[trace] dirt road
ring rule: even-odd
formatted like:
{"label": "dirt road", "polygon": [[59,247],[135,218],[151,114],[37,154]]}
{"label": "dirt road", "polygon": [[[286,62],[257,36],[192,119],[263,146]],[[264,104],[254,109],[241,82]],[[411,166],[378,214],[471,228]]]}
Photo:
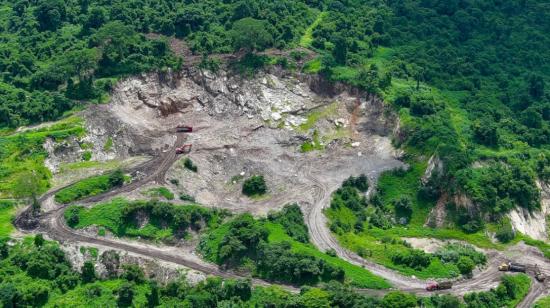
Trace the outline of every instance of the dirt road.
{"label": "dirt road", "polygon": [[[488,257],[489,261],[485,270],[477,274],[473,278],[455,282],[452,289],[439,292],[429,292],[425,290],[426,281],[409,277],[364,259],[340,245],[328,227],[327,219],[323,212],[324,208],[330,204],[330,195],[337,187],[329,187],[312,174],[311,168],[305,168],[303,175],[311,181],[314,204],[305,215],[306,223],[309,229],[312,242],[322,251],[333,249],[339,257],[351,263],[365,268],[388,281],[397,289],[421,295],[427,295],[435,293],[449,293],[457,295],[463,295],[469,292],[475,292],[487,290],[496,287],[499,283],[503,273],[498,271],[498,265],[509,259],[503,252],[494,250],[490,251]],[[529,307],[539,298],[545,294],[550,293],[549,283],[540,283],[533,279],[532,286],[529,293],[518,307]],[[540,254],[529,253],[529,264],[543,264],[545,273],[550,275],[550,262]]]}

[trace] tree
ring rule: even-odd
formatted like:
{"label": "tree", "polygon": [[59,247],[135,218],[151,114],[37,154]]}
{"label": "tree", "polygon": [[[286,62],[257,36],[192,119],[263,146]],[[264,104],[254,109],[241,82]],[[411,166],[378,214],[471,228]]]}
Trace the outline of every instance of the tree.
{"label": "tree", "polygon": [[132,303],[134,295],[134,291],[131,284],[127,283],[124,283],[119,289],[117,293],[118,294],[117,305],[121,307],[128,307],[132,305]]}
{"label": "tree", "polygon": [[273,37],[270,32],[270,26],[268,22],[247,17],[239,20],[234,23],[232,29],[231,34],[233,42],[233,46],[236,51],[243,49],[247,52],[262,51],[273,44]]}
{"label": "tree", "polygon": [[339,36],[334,39],[334,48],[332,52],[334,58],[337,64],[344,65],[346,64],[348,49],[347,41],[343,38]]}
{"label": "tree", "polygon": [[24,172],[17,177],[14,184],[13,191],[15,198],[30,199],[30,200],[34,209],[38,209],[40,205],[38,202],[37,197],[39,193],[43,188],[43,184],[39,178],[37,171],[33,170],[33,171]]}
{"label": "tree", "polygon": [[37,234],[36,236],[35,234],[34,240],[34,244],[36,247],[40,247],[43,246],[44,242],[44,239],[42,234]]}
{"label": "tree", "polygon": [[93,263],[89,261],[85,261],[82,267],[82,280],[84,283],[88,283],[94,281],[96,278],[95,268]]}
{"label": "tree", "polygon": [[111,187],[118,187],[123,185],[124,183],[124,174],[122,170],[120,169],[118,169],[109,175],[109,183]]}
{"label": "tree", "polygon": [[529,86],[529,93],[533,98],[538,99],[542,98],[544,94],[544,79],[540,76],[534,75],[530,75],[529,78],[528,82]]}
{"label": "tree", "polygon": [[124,264],[123,267],[124,271],[122,275],[122,278],[132,282],[139,283],[137,284],[142,283],[145,281],[145,277],[143,272],[139,266],[140,265],[132,264]]}
{"label": "tree", "polygon": [[265,194],[267,191],[267,187],[263,176],[259,175],[255,175],[246,180],[243,184],[242,191],[242,193],[248,196],[252,196],[261,195]]}
{"label": "tree", "polygon": [[160,302],[159,295],[159,288],[157,283],[153,280],[152,279],[149,283],[150,293],[147,294],[147,306],[150,307],[154,307],[158,306]]}
{"label": "tree", "polygon": [[385,295],[382,300],[381,305],[384,308],[408,308],[417,307],[417,298],[412,294],[405,293],[398,291],[392,291]]}
{"label": "tree", "polygon": [[1,283],[0,286],[0,304],[2,304],[2,307],[7,308],[11,308],[16,307],[17,297],[18,299],[21,295],[13,283]]}
{"label": "tree", "polygon": [[461,256],[458,260],[457,264],[456,264],[461,274],[467,276],[471,275],[472,272],[475,267],[475,264],[471,258],[467,256]]}

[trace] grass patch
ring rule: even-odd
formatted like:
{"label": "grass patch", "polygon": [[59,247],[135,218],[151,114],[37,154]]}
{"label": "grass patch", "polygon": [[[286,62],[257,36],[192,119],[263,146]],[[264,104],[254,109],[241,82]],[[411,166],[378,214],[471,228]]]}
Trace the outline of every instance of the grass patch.
{"label": "grass patch", "polygon": [[15,213],[15,203],[11,201],[4,200],[0,200],[0,238],[4,238],[9,236],[14,229],[14,227],[11,222],[12,218]]}
{"label": "grass patch", "polygon": [[156,187],[158,188],[153,188],[149,189],[143,193],[145,195],[154,198],[161,198],[161,197],[167,200],[174,200],[175,196],[174,195],[168,188],[164,187]]}
{"label": "grass patch", "polygon": [[[76,302],[78,306],[87,307],[112,307],[117,301],[117,291],[128,281],[121,279],[117,279],[113,280],[97,281],[93,283],[79,285],[74,289],[62,294],[56,294],[49,299],[47,307],[74,307]],[[132,306],[137,307],[147,307],[147,296],[150,291],[150,288],[148,284],[134,284],[132,288],[134,292]],[[90,294],[99,294],[95,296],[90,296]]]}
{"label": "grass patch", "polygon": [[109,174],[91,177],[80,181],[55,193],[55,201],[61,203],[66,204],[92,196],[103,193],[117,186],[121,186],[125,182],[124,176],[121,171],[116,171]]}
{"label": "grass patch", "polygon": [[308,74],[316,74],[320,72],[322,68],[322,62],[320,58],[316,58],[309,61],[304,64],[303,71]]}
{"label": "grass patch", "polygon": [[320,12],[317,16],[313,23],[309,26],[306,29],[304,33],[300,39],[299,44],[301,47],[308,48],[310,47],[312,42],[313,42],[313,31],[322,21],[324,17],[328,15],[328,12]]}
{"label": "grass patch", "polygon": [[320,150],[319,151],[324,149],[324,145],[320,142],[319,134],[317,130],[314,130],[313,134],[312,141],[307,141],[303,143],[300,147],[300,151],[304,153],[313,151],[318,150]]}
{"label": "grass patch", "polygon": [[28,130],[21,132],[6,131],[4,135],[0,135],[0,198],[12,196],[14,185],[18,177],[29,172],[35,172],[40,182],[40,193],[44,192],[50,187],[49,182],[52,173],[44,166],[44,161],[47,156],[47,151],[42,147],[47,138],[51,138],[58,142],[72,136],[82,137],[85,133],[82,118],[71,116],[46,127]]}
{"label": "grass patch", "polygon": [[545,308],[550,307],[550,296],[548,296],[546,297],[540,298],[536,303],[535,301],[534,308]]}
{"label": "grass patch", "polygon": [[329,105],[315,110],[310,112],[307,117],[306,122],[298,126],[299,131],[306,132],[313,128],[318,121],[322,119],[326,118],[337,113],[338,107],[338,102],[334,102]]}
{"label": "grass patch", "polygon": [[[98,204],[91,208],[72,206],[67,209],[64,214],[66,220],[71,227],[78,229],[94,226],[108,230],[119,237],[137,237],[157,241],[171,241],[177,238],[183,238],[187,236],[190,229],[197,231],[203,228],[217,225],[226,213],[200,207],[196,205],[175,205],[153,201],[131,201],[118,198],[105,203]],[[76,215],[78,219],[72,219]]]}
{"label": "grass patch", "polygon": [[422,279],[433,278],[450,278],[459,276],[459,271],[455,264],[449,263],[444,263],[437,258],[431,258],[430,265],[420,271],[406,266],[393,264],[391,257],[395,254],[408,252],[410,249],[402,244],[398,241],[393,242],[391,241],[384,243],[377,238],[366,234],[359,235],[351,233],[346,233],[338,237],[339,241],[346,247],[358,252],[365,258],[369,259],[388,268],[396,270],[408,276],[415,276]]}
{"label": "grass patch", "polygon": [[107,140],[106,141],[106,142],[103,147],[103,150],[108,152],[109,151],[113,148],[113,141],[112,137],[109,136]]}
{"label": "grass patch", "polygon": [[290,242],[292,247],[293,251],[311,255],[323,260],[334,266],[341,267],[344,271],[347,279],[355,286],[363,288],[376,289],[385,289],[390,287],[391,285],[382,278],[375,275],[363,268],[349,263],[337,257],[334,257],[320,251],[312,245],[299,242],[291,238],[285,231],[281,225],[267,222],[265,224],[269,231],[268,241],[271,243],[276,243],[284,241]]}
{"label": "grass patch", "polygon": [[[361,267],[353,265],[337,257],[334,257],[320,251],[311,244],[299,242],[288,235],[282,225],[272,222],[262,220],[260,222],[269,232],[267,242],[272,243],[290,242],[292,251],[302,253],[319,258],[327,262],[328,264],[342,268],[344,270],[346,279],[355,286],[364,288],[379,289],[385,289],[391,286],[388,282],[365,269]],[[210,230],[201,242],[200,249],[203,253],[204,257],[208,260],[215,263],[219,263],[218,257],[218,248],[223,239],[230,231],[230,223],[225,223],[214,229]]]}

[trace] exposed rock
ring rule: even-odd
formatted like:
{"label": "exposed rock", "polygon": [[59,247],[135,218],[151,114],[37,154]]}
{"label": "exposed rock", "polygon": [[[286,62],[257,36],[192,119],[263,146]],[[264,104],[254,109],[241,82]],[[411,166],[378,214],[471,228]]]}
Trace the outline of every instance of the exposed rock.
{"label": "exposed rock", "polygon": [[433,155],[429,159],[427,167],[421,179],[422,184],[426,184],[429,180],[434,172],[434,171],[440,174],[443,172],[443,162],[437,156]]}
{"label": "exposed rock", "polygon": [[530,212],[526,209],[517,207],[510,212],[509,215],[513,228],[517,231],[529,236],[534,239],[548,241],[547,218],[550,213],[550,186],[544,182],[537,181],[537,185],[541,192],[541,208],[542,209]]}

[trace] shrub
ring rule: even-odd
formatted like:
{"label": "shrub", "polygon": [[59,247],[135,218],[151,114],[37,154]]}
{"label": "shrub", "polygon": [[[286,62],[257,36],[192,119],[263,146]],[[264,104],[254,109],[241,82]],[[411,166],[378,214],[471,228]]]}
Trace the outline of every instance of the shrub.
{"label": "shrub", "polygon": [[342,187],[353,187],[357,189],[362,192],[366,192],[367,191],[369,186],[368,181],[368,179],[365,174],[361,174],[360,176],[356,177],[351,176],[343,182]]}
{"label": "shrub", "polygon": [[90,151],[86,151],[84,152],[83,152],[82,156],[82,160],[86,161],[90,161],[92,157],[92,152]]}
{"label": "shrub", "polygon": [[466,256],[461,256],[458,260],[457,264],[456,262],[457,267],[462,275],[471,275],[472,272],[475,267],[475,265],[474,261],[470,258]]}
{"label": "shrub", "polygon": [[487,260],[484,254],[475,250],[473,246],[467,244],[455,243],[450,243],[438,249],[433,255],[438,258],[443,262],[450,263],[457,263],[460,257],[465,256],[470,258],[476,265],[480,265],[485,264]]}
{"label": "shrub", "polygon": [[193,162],[190,158],[186,157],[184,161],[184,167],[189,170],[193,172],[197,172],[198,170],[198,168]]}
{"label": "shrub", "polygon": [[74,228],[78,224],[80,220],[79,213],[79,208],[75,207],[72,207],[67,211],[68,213],[67,223],[69,226]]}
{"label": "shrub", "polygon": [[512,227],[510,220],[507,218],[502,218],[500,222],[499,223],[498,228],[495,235],[498,240],[503,243],[507,243],[511,241],[515,238],[515,232]]}
{"label": "shrub", "polygon": [[284,228],[286,233],[294,239],[300,242],[307,243],[309,240],[308,229],[304,222],[304,220],[302,212],[297,204],[288,204],[280,211],[275,213],[271,213],[268,215],[268,219],[276,223],[281,224]]}
{"label": "shrub", "polygon": [[192,196],[188,194],[182,194],[179,196],[180,200],[184,201],[195,202],[195,198]]}
{"label": "shrub", "polygon": [[403,217],[409,220],[412,215],[413,210],[412,209],[412,202],[410,198],[411,197],[405,196],[393,202],[393,204],[395,211],[397,217]]}
{"label": "shrub", "polygon": [[263,176],[259,175],[255,175],[246,180],[243,184],[242,191],[242,193],[248,196],[253,196],[262,195],[266,193],[267,191],[267,187]]}
{"label": "shrub", "polygon": [[421,270],[426,267],[430,265],[431,261],[430,255],[420,250],[416,249],[413,249],[406,252],[402,252],[396,253],[391,257],[392,263],[399,265],[403,265],[417,270]]}

